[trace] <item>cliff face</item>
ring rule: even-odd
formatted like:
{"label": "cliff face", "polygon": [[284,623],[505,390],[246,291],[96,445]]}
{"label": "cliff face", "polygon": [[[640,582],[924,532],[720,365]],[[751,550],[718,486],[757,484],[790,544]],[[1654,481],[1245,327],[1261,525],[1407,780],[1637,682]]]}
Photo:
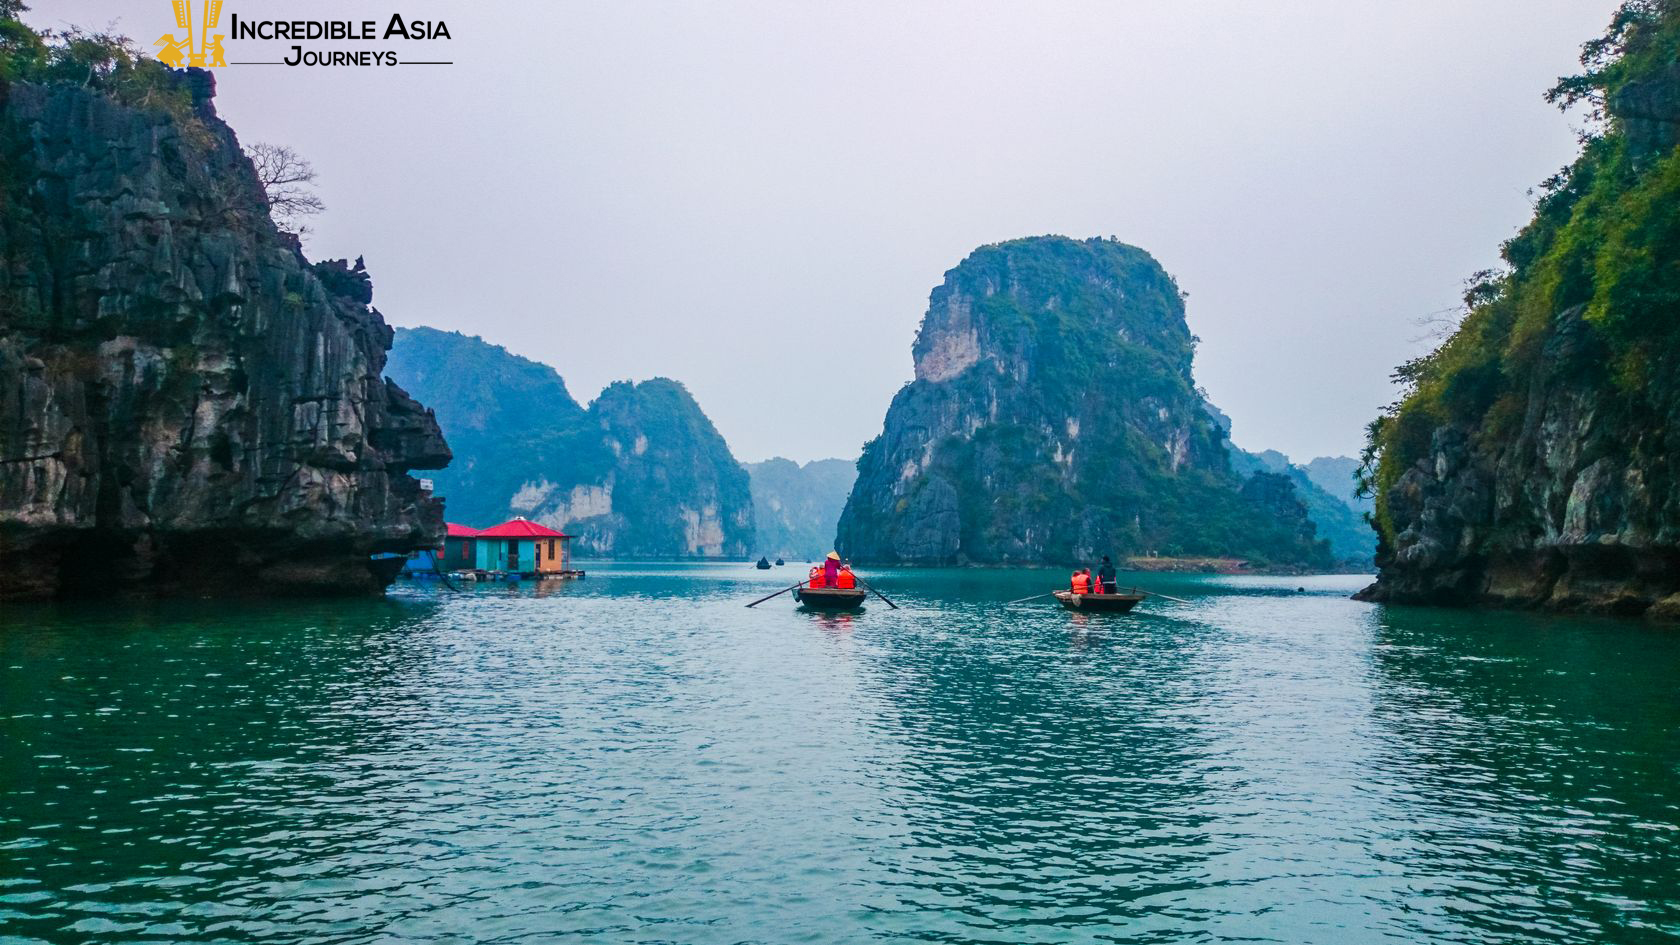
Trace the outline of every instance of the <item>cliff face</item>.
{"label": "cliff face", "polygon": [[1656,607],[1653,616],[1680,617],[1680,478],[1672,467],[1680,446],[1671,425],[1680,414],[1680,378],[1671,359],[1653,386],[1636,393],[1588,380],[1608,355],[1577,307],[1556,316],[1527,383],[1502,395],[1520,402],[1521,414],[1512,433],[1496,432],[1466,419],[1430,428],[1427,447],[1379,496],[1389,533],[1379,554],[1379,581],[1361,594],[1366,599],[1404,603],[1530,607],[1635,615]]}
{"label": "cliff face", "polygon": [[762,555],[809,559],[823,555],[833,547],[837,523],[856,477],[855,462],[837,459],[819,460],[800,465],[788,459],[774,458],[761,463],[748,464],[757,528],[755,550]]}
{"label": "cliff face", "polygon": [[839,529],[839,550],[858,561],[926,563],[1066,563],[1109,553],[1232,555],[1271,565],[1322,567],[1329,563],[1328,549],[1294,521],[1277,519],[1277,489],[1246,492],[1231,469],[1222,431],[1204,408],[1190,373],[1194,345],[1176,284],[1146,251],[1112,241],[1040,237],[983,247],[969,256],[935,289],[913,350],[916,378],[893,399],[881,436],[866,445]]}
{"label": "cliff face", "polygon": [[534,494],[524,498],[536,520],[567,521],[587,547],[622,556],[746,557],[755,532],[749,476],[684,386],[671,379],[657,378],[636,384],[621,382],[609,386],[589,407],[589,420],[599,427],[613,464],[579,503],[577,487],[541,496],[548,483],[539,481]]}
{"label": "cliff face", "polygon": [[747,557],[755,528],[748,476],[686,388],[664,378],[611,384],[587,409],[576,404],[555,370],[474,338],[429,328],[399,329],[388,372],[436,407],[458,460],[436,477],[437,491],[447,499],[450,520],[482,527],[518,514],[574,535],[574,551],[581,555],[629,557]]}
{"label": "cliff face", "polygon": [[1680,617],[1680,435],[1673,427],[1680,411],[1680,182],[1680,65],[1680,9],[1670,4],[1629,4],[1620,11],[1606,39],[1586,46],[1586,74],[1559,84],[1554,99],[1606,104],[1605,122],[1573,165],[1547,184],[1533,221],[1503,248],[1509,271],[1480,279],[1466,298],[1471,310],[1458,330],[1439,350],[1399,369],[1408,389],[1399,406],[1372,426],[1380,580],[1361,595],[1372,600],[1433,604],[1479,604]]}
{"label": "cliff face", "polygon": [[5,599],[102,592],[369,591],[382,586],[367,566],[369,553],[426,546],[441,534],[441,510],[406,472],[442,466],[451,456],[430,413],[381,375],[391,333],[373,308],[367,277],[340,262],[311,265],[268,218],[265,197],[231,130],[214,115],[208,73],[174,76],[189,110],[172,114],[124,104],[76,85],[12,83],[0,91],[0,188],[0,593]]}

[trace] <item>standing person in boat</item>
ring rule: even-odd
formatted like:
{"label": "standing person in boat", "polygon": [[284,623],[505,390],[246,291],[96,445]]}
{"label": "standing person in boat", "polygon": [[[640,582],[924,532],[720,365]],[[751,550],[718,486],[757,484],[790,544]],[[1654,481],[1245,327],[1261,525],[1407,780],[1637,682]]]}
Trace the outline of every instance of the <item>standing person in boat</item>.
{"label": "standing person in boat", "polygon": [[1116,576],[1115,569],[1108,555],[1103,555],[1098,575],[1097,586],[1097,593],[1106,594],[1112,594],[1117,592]]}
{"label": "standing person in boat", "polygon": [[825,585],[831,588],[836,586],[841,563],[840,558],[836,551],[831,551],[827,555],[823,564]]}

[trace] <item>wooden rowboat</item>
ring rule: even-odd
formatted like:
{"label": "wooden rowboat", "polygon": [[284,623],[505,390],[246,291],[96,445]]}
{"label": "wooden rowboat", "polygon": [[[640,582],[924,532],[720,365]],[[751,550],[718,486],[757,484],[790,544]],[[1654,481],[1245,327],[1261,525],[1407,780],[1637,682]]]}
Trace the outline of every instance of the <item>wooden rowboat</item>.
{"label": "wooden rowboat", "polygon": [[1146,595],[1139,593],[1090,594],[1075,594],[1070,591],[1054,591],[1055,598],[1067,609],[1076,611],[1125,613],[1131,611]]}
{"label": "wooden rowboat", "polygon": [[855,610],[862,605],[867,595],[864,589],[819,588],[800,588],[794,591],[795,598],[805,607],[817,610]]}

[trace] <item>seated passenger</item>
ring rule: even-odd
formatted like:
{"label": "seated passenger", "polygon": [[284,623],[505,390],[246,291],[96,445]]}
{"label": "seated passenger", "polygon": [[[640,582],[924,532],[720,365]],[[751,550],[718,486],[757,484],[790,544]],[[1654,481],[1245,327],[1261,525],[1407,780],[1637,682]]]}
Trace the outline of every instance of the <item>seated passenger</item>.
{"label": "seated passenger", "polygon": [[835,585],[838,589],[855,589],[856,585],[856,581],[855,576],[848,564],[844,564],[838,572]]}
{"label": "seated passenger", "polygon": [[813,566],[810,570],[808,580],[808,586],[812,588],[822,588],[826,587],[825,575],[822,568]]}
{"label": "seated passenger", "polygon": [[1088,570],[1083,569],[1074,571],[1071,580],[1071,589],[1074,594],[1086,594],[1090,592],[1090,577]]}

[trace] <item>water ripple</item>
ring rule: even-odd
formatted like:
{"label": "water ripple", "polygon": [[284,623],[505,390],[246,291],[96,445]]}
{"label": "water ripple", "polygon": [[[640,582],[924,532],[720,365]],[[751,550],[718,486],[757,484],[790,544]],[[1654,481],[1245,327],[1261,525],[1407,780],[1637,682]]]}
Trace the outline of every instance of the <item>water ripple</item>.
{"label": "water ripple", "polygon": [[1004,601],[1043,589],[1041,573],[903,572],[878,577],[902,607],[834,617],[799,612],[785,599],[745,610],[780,579],[733,566],[619,567],[557,590],[483,588],[461,595],[406,591],[386,601],[325,604],[8,608],[0,636],[0,941],[520,942],[557,940],[642,943],[1379,941],[1503,942],[1662,941],[1680,933],[1680,636],[1638,624],[1379,609],[1345,599],[1357,580],[1158,577],[1159,588],[1191,602],[1150,601],[1135,617],[1104,619]]}

